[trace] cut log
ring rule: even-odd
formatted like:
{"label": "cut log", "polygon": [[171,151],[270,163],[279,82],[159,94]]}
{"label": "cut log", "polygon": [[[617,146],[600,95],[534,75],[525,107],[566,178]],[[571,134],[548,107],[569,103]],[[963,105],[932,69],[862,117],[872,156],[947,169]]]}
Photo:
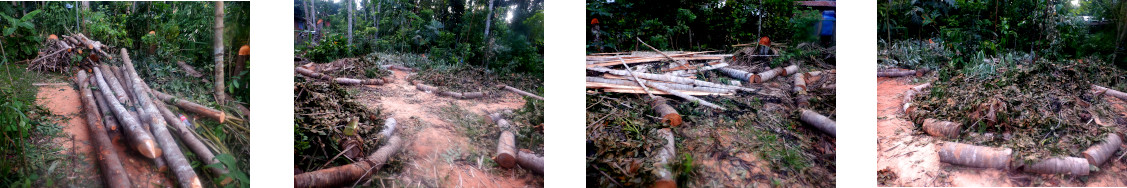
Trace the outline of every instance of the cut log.
{"label": "cut log", "polygon": [[485,93],[481,92],[465,92],[461,93],[461,99],[470,99],[481,98],[485,96]]}
{"label": "cut log", "polygon": [[178,107],[183,110],[207,117],[218,121],[222,123],[227,119],[227,115],[224,112],[214,109],[195,103],[185,100],[179,98],[159,91],[153,90],[152,93],[155,96],[160,99],[160,100]]}
{"label": "cut log", "polygon": [[1001,148],[978,146],[953,142],[945,142],[940,147],[938,153],[941,162],[972,167],[985,168],[1008,169],[1011,158],[1012,149],[1008,148]]}
{"label": "cut log", "polygon": [[1098,166],[1102,164],[1108,160],[1120,147],[1123,142],[1122,138],[1115,133],[1109,133],[1107,138],[1102,142],[1098,144],[1092,146],[1083,152],[1083,157],[1087,160],[1089,164]]}
{"label": "cut log", "polygon": [[1122,92],[1117,90],[1111,89],[1096,85],[1092,85],[1095,94],[1097,95],[1106,94],[1120,99],[1121,100],[1127,100],[1127,93]]}
{"label": "cut log", "polygon": [[[595,77],[587,77],[587,82],[586,86],[589,88],[607,88],[630,89],[643,89],[640,87],[636,86],[635,82],[630,80],[610,79]],[[658,82],[645,80],[651,84],[661,85],[665,87],[683,92],[687,92],[689,91],[714,94],[723,95],[727,95],[734,94],[735,90],[710,87],[703,87],[681,84]],[[651,92],[657,93],[651,90]]]}
{"label": "cut log", "polygon": [[[111,109],[118,118],[123,126],[128,139],[141,154],[151,159],[155,159],[161,156],[161,150],[157,145],[151,134],[143,128],[138,118],[128,112],[128,110],[114,97],[107,97],[110,96],[115,96],[110,89],[100,89],[112,108]],[[97,67],[93,67],[95,75],[99,88],[110,88],[101,73]]]}
{"label": "cut log", "polygon": [[904,95],[904,100],[902,110],[905,114],[910,114],[914,109],[912,101],[916,94],[918,93],[922,93],[923,90],[929,87],[930,87],[930,83],[926,83],[921,85],[915,86],[906,91]]}
{"label": "cut log", "polygon": [[[95,102],[99,108],[99,111],[102,116],[101,116],[104,120],[105,130],[112,132],[112,131],[116,131],[118,126],[117,121],[109,107],[109,105],[100,92],[94,92]],[[93,79],[89,79],[89,84],[93,85],[97,85],[97,82]]]}
{"label": "cut log", "polygon": [[366,178],[373,174],[393,156],[399,150],[402,145],[401,139],[397,136],[392,136],[386,144],[363,160],[345,165],[294,175],[294,187],[338,187],[352,185],[358,180]]}
{"label": "cut log", "polygon": [[460,98],[462,97],[462,93],[449,91],[441,91],[437,93],[440,96],[442,96],[454,98]]}
{"label": "cut log", "polygon": [[537,174],[543,174],[544,162],[542,156],[539,156],[526,149],[521,149],[518,153],[517,157],[517,161],[518,165],[525,169],[529,170]]}
{"label": "cut log", "polygon": [[[220,162],[206,145],[195,136],[193,128],[188,126],[182,121],[176,117],[175,113],[172,112],[163,101],[157,100],[153,102],[156,106],[164,120],[173,126],[184,143],[204,164],[209,166],[215,164],[219,164],[218,167],[208,167],[209,170],[216,175],[216,178],[222,177],[228,173],[227,169],[224,165],[219,163]],[[224,185],[228,184],[234,180],[228,176],[219,182]],[[151,91],[147,84],[145,89]]]}
{"label": "cut log", "polygon": [[202,79],[203,78],[203,74],[198,71],[193,67],[189,65],[182,61],[177,61],[178,66],[188,75],[193,77]]}
{"label": "cut log", "polygon": [[531,93],[512,87],[502,84],[501,84],[496,86],[499,87],[499,88],[525,96],[541,100],[544,100],[544,98],[535,94]]}
{"label": "cut log", "polygon": [[[686,78],[667,75],[634,72],[633,74],[641,79],[650,80],[660,81],[683,84],[689,85],[710,87],[728,89],[738,89],[740,90],[755,91],[752,89],[735,86],[720,84],[704,81]],[[587,68],[587,70],[602,72],[608,73],[621,76],[629,76],[630,73],[628,73],[624,70],[617,70],[602,68],[596,67],[598,68]]]}
{"label": "cut log", "polygon": [[511,123],[504,119],[500,119],[496,121],[497,126],[502,130],[500,136],[498,140],[497,152],[494,157],[493,160],[498,163],[500,167],[507,168],[511,168],[515,166],[516,148],[515,138],[514,134],[509,131],[513,129]]}
{"label": "cut log", "polygon": [[155,139],[164,152],[164,158],[172,172],[174,173],[181,187],[190,188],[201,188],[202,184],[193,169],[191,165],[181,151],[179,146],[175,140],[167,129],[167,123],[163,118],[160,111],[155,106],[147,91],[147,85],[141,80],[132,63],[129,55],[127,49],[121,49],[120,53],[127,72],[132,76],[133,90],[139,99],[137,101],[143,108],[151,123],[150,127]]}
{"label": "cut log", "polygon": [[[119,83],[119,85],[125,88],[132,87],[125,81],[129,80],[123,72],[120,67],[114,66],[110,66],[110,67],[112,71],[118,79]],[[122,89],[125,91],[125,95],[130,96],[131,99],[133,95],[130,90],[128,90]]]}
{"label": "cut log", "polygon": [[667,88],[663,86],[655,84],[652,84],[647,81],[642,82],[650,87],[654,88],[661,91],[666,92],[671,94],[682,98],[686,100],[692,101],[702,105],[723,110],[727,109],[720,106],[696,97],[682,93],[672,89]]}
{"label": "cut log", "polygon": [[878,77],[894,77],[915,76],[923,76],[921,75],[926,74],[927,70],[926,69],[923,69],[919,70],[892,70],[878,71],[877,76]]}
{"label": "cut log", "polygon": [[926,133],[933,136],[945,138],[954,138],[958,137],[961,129],[961,125],[962,124],[948,121],[942,121],[934,119],[928,118],[923,123],[922,127]]}
{"label": "cut log", "polygon": [[795,93],[795,98],[797,106],[801,108],[805,108],[809,106],[809,96],[807,96],[806,86],[806,82],[803,74],[794,74],[793,77],[794,86],[793,89]]}
{"label": "cut log", "polygon": [[430,93],[433,93],[439,90],[436,87],[427,85],[416,81],[415,85],[417,89],[418,90]]}
{"label": "cut log", "polygon": [[675,149],[674,136],[669,128],[664,128],[657,131],[659,136],[664,142],[661,148],[654,156],[655,163],[654,164],[654,173],[656,176],[657,181],[653,187],[676,187],[676,181],[672,172],[672,163],[675,157]]}
{"label": "cut log", "polygon": [[730,68],[724,67],[726,68],[718,68],[717,70],[721,72],[730,77],[738,79],[745,82],[752,82],[753,78],[754,74],[741,70]]}
{"label": "cut log", "polygon": [[[109,138],[104,127],[101,123],[102,119],[95,114],[101,113],[98,107],[95,107],[97,103],[88,84],[89,82],[85,71],[79,70],[76,79],[76,84],[79,85],[82,96],[81,100],[83,104],[85,118],[89,133],[92,135],[92,142],[96,149],[97,161],[99,164],[101,172],[107,186],[117,188],[124,188],[131,187],[130,181],[124,169],[115,149],[113,144]],[[107,111],[104,113],[112,113]]]}
{"label": "cut log", "polygon": [[295,72],[307,77],[318,79],[326,81],[331,81],[338,84],[345,85],[381,85],[386,83],[386,81],[382,79],[364,79],[342,78],[333,78],[325,74],[315,72],[311,70],[300,67],[295,67]]}
{"label": "cut log", "polygon": [[120,85],[120,82],[118,78],[115,74],[111,74],[112,69],[108,69],[108,66],[103,64],[98,64],[102,74],[111,87],[107,89],[112,89],[116,95],[117,99],[125,105],[128,106],[133,106],[132,99],[131,101],[124,89],[123,85]]}
{"label": "cut log", "polygon": [[799,67],[797,65],[793,64],[789,66],[783,68],[781,75],[783,76],[787,76],[793,74],[798,73],[798,71]]}
{"label": "cut log", "polygon": [[1072,157],[1062,157],[1056,158],[1046,159],[1025,167],[1024,170],[1031,173],[1052,174],[1068,174],[1082,176],[1088,175],[1090,171],[1088,161],[1082,158]]}
{"label": "cut log", "polygon": [[800,120],[815,127],[824,132],[832,136],[836,137],[836,122],[830,119],[826,116],[820,114],[816,112],[810,110],[802,109],[800,113]]}
{"label": "cut log", "polygon": [[785,73],[785,69],[781,68],[775,68],[769,70],[752,75],[750,79],[749,79],[751,83],[762,83],[775,77],[781,75]]}
{"label": "cut log", "polygon": [[652,105],[654,110],[661,118],[661,122],[669,125],[673,127],[679,126],[682,122],[682,117],[672,106],[668,105],[668,101],[664,98],[660,97],[655,97],[651,102],[651,107]]}
{"label": "cut log", "polygon": [[396,119],[392,118],[387,118],[382,129],[378,134],[384,137],[389,138],[393,135],[394,135],[397,125]]}

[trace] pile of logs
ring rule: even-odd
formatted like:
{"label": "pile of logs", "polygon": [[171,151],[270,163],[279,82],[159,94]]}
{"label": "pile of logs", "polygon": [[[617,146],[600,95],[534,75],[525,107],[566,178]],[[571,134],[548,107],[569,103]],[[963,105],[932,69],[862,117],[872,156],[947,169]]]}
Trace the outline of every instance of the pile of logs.
{"label": "pile of logs", "polygon": [[[194,113],[201,116],[214,119],[221,122],[228,118],[224,112],[153,90],[149,86],[137,73],[127,51],[123,48],[120,52],[124,67],[119,67],[102,64],[91,64],[87,70],[80,70],[75,77],[75,82],[82,91],[86,117],[94,143],[98,149],[98,157],[104,176],[110,187],[129,187],[128,177],[122,175],[120,160],[109,141],[109,135],[124,136],[132,149],[152,160],[159,169],[170,169],[181,187],[203,187],[191,164],[180,149],[180,144],[185,144],[199,159],[201,166],[205,166],[220,178],[229,171],[216,158],[211,148],[204,144],[191,127],[187,126],[169,107],[174,106],[182,111]],[[218,180],[224,184],[234,181],[231,179]],[[179,139],[172,138],[175,134]]]}
{"label": "pile of logs", "polygon": [[98,61],[102,58],[108,59],[112,59],[111,55],[105,51],[108,47],[100,42],[88,38],[82,34],[64,35],[60,37],[52,34],[48,38],[44,43],[45,47],[39,49],[38,56],[30,61],[28,69],[36,71],[50,71],[55,72],[64,71],[72,65],[72,57],[77,56],[84,57],[84,61],[80,62],[79,66],[85,66]]}

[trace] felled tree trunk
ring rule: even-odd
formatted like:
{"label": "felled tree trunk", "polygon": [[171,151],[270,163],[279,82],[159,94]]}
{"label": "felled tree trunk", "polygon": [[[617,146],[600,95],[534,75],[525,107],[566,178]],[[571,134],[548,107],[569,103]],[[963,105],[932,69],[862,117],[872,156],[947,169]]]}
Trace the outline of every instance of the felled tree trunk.
{"label": "felled tree trunk", "polygon": [[[105,129],[111,131],[116,131],[118,126],[116,119],[110,109],[108,104],[101,94],[102,93],[95,92],[94,95],[96,103],[99,108],[99,113],[100,111],[104,120]],[[88,83],[92,85],[98,84],[91,78]]]}
{"label": "felled tree trunk", "polygon": [[187,111],[210,118],[218,121],[222,124],[227,118],[226,113],[201,105],[185,100],[184,100],[155,90],[151,93],[162,101],[173,104],[183,110]]}
{"label": "felled tree trunk", "polygon": [[517,158],[517,163],[523,168],[531,171],[538,174],[543,174],[544,162],[542,157],[535,154],[530,151],[525,149],[521,149],[518,153]]}
{"label": "felled tree trunk", "polygon": [[1122,138],[1115,133],[1109,133],[1107,138],[1102,142],[1098,144],[1092,146],[1083,152],[1083,156],[1090,164],[1095,165],[1099,165],[1107,161],[1119,148],[1122,143],[1123,143]]}
{"label": "felled tree trunk", "polygon": [[132,76],[133,90],[139,99],[137,102],[143,107],[148,119],[151,124],[150,128],[159,145],[164,152],[164,157],[169,167],[175,175],[181,187],[189,188],[201,188],[202,184],[193,169],[191,165],[181,151],[179,146],[167,129],[167,122],[162,118],[161,113],[153,103],[146,90],[147,86],[141,79],[134,68],[127,50],[122,48],[121,54],[124,65],[128,73]]}
{"label": "felled tree trunk", "polygon": [[102,74],[111,87],[107,89],[112,89],[116,95],[114,96],[121,102],[127,106],[131,106],[133,104],[125,91],[120,83],[121,83],[116,75],[111,73],[112,69],[108,69],[108,66],[103,64],[99,64],[100,69]]}
{"label": "felled tree trunk", "polygon": [[979,146],[972,145],[953,142],[944,142],[938,152],[941,163],[942,162],[972,167],[1004,169],[1008,169],[1011,158],[1012,149],[1008,148],[999,148]]}
{"label": "felled tree trunk", "polygon": [[930,87],[930,83],[926,83],[921,85],[915,86],[906,91],[904,95],[904,100],[902,110],[905,114],[909,114],[916,108],[914,107],[913,106],[912,99],[914,98],[917,93],[922,93],[923,90],[929,87]]}
{"label": "felled tree trunk", "polygon": [[877,76],[880,77],[894,77],[913,76],[921,76],[927,72],[927,70],[923,69],[919,70],[892,70],[878,71]]}
{"label": "felled tree trunk", "polygon": [[682,117],[672,106],[668,105],[668,101],[664,98],[660,97],[655,97],[651,102],[651,106],[653,106],[654,110],[658,115],[661,119],[662,117],[661,122],[668,124],[673,127],[679,126],[682,122]]}
{"label": "felled tree trunk", "polygon": [[[215,156],[206,145],[195,136],[192,132],[192,128],[185,125],[183,121],[179,120],[174,113],[170,111],[164,101],[153,101],[163,118],[178,130],[177,132],[183,142],[204,164],[208,166],[219,163]],[[222,163],[217,167],[206,167],[212,171],[212,173],[217,174],[217,178],[227,174],[228,172],[227,168]],[[225,185],[234,180],[229,177],[219,181]],[[146,90],[152,90],[146,86]]]}
{"label": "felled tree trunk", "polygon": [[947,138],[953,138],[958,137],[959,133],[961,129],[961,125],[962,124],[948,121],[942,121],[934,119],[928,118],[923,123],[922,127],[926,133],[933,136]]}
{"label": "felled tree trunk", "polygon": [[104,128],[100,118],[96,114],[100,112],[96,105],[97,103],[88,84],[86,72],[79,70],[76,79],[76,84],[79,85],[82,96],[82,100],[85,118],[92,140],[97,152],[97,160],[100,165],[102,174],[108,187],[121,188],[131,187],[130,182],[123,167],[115,149]]}
{"label": "felled tree trunk", "polygon": [[307,77],[328,81],[332,81],[334,83],[345,85],[381,85],[386,83],[386,81],[382,79],[364,79],[342,78],[333,78],[325,74],[315,72],[311,70],[300,67],[295,67],[295,71],[300,74]]}
{"label": "felled tree trunk", "polygon": [[648,81],[643,81],[644,84],[655,89],[665,92],[669,93],[687,100],[696,102],[702,105],[723,110],[727,110],[720,106],[704,100],[693,96],[678,92],[678,91],[664,87],[665,86],[658,85]]}
{"label": "felled tree trunk", "polygon": [[[735,86],[720,84],[704,81],[675,76],[646,73],[634,72],[633,75],[637,77],[642,79],[659,81],[676,83],[689,85],[711,87],[718,88],[731,89],[735,89],[748,90],[745,88]],[[617,70],[605,68],[597,67],[595,68],[587,68],[587,70],[602,72],[608,73],[620,76],[630,76],[628,72],[624,70]]]}
{"label": "felled tree trunk", "polygon": [[785,69],[781,68],[775,68],[769,70],[752,75],[750,79],[749,79],[751,83],[762,83],[775,77],[781,75],[785,73]]}
{"label": "felled tree trunk", "polygon": [[751,80],[756,79],[757,78],[753,78],[755,75],[751,73],[744,71],[736,69],[724,67],[725,68],[718,68],[719,71],[730,77],[738,79],[742,81],[756,83]]}
{"label": "felled tree trunk", "polygon": [[[99,89],[103,94],[111,106],[114,113],[123,125],[127,137],[137,150],[143,155],[151,159],[155,159],[161,156],[161,149],[158,147],[151,134],[143,128],[138,118],[128,112],[128,111],[116,98],[107,96],[115,96],[109,89]],[[110,88],[97,67],[94,67],[95,71],[95,75],[99,88]]]}
{"label": "felled tree trunk", "polygon": [[664,141],[661,149],[654,155],[656,161],[653,166],[657,181],[655,183],[654,187],[676,187],[676,181],[671,170],[672,166],[671,165],[675,157],[675,151],[674,136],[670,129],[666,128],[658,130],[659,137]]}
{"label": "felled tree trunk", "polygon": [[197,78],[203,78],[203,74],[198,71],[193,67],[189,65],[182,61],[177,61],[178,66],[188,75]]}
{"label": "felled tree trunk", "polygon": [[1096,85],[1092,85],[1095,94],[1099,95],[1102,94],[1106,94],[1120,99],[1121,100],[1127,100],[1127,93],[1122,92],[1117,90],[1111,89],[1104,87]]}
{"label": "felled tree trunk", "polygon": [[1046,174],[1068,174],[1081,176],[1088,175],[1090,171],[1088,161],[1082,158],[1072,157],[1063,157],[1057,158],[1046,159],[1028,166],[1023,169],[1027,172]]}
{"label": "felled tree trunk", "polygon": [[544,100],[544,98],[535,94],[523,91],[516,88],[512,87],[502,84],[498,85],[497,86],[497,87],[525,96],[541,100]]}
{"label": "felled tree trunk", "polygon": [[809,106],[809,98],[807,95],[806,86],[806,82],[804,78],[803,79],[804,74],[794,74],[793,79],[794,84],[793,89],[795,93],[796,97],[795,98],[797,106],[801,108],[805,108]]}
{"label": "felled tree trunk", "polygon": [[[587,88],[600,88],[633,89],[643,89],[640,87],[636,86],[636,83],[630,80],[611,79],[596,77],[587,77],[586,79],[588,83]],[[701,87],[689,85],[660,82],[650,82],[650,84],[660,85],[668,88],[685,92],[696,92],[713,93],[719,95],[733,94],[735,91],[730,89],[726,89],[710,87]],[[589,82],[602,83],[604,84],[592,84]],[[651,91],[655,94],[660,94],[656,91]],[[669,94],[663,92],[661,94]]]}
{"label": "felled tree trunk", "polygon": [[836,137],[836,122],[830,119],[826,116],[820,114],[816,112],[810,110],[802,109],[800,113],[800,120],[815,127],[824,132],[832,136]]}
{"label": "felled tree trunk", "polygon": [[516,146],[514,133],[510,132],[513,128],[510,123],[510,122],[504,119],[498,119],[496,122],[497,126],[501,129],[501,133],[498,142],[497,151],[493,159],[495,161],[503,168],[511,168],[515,166],[516,160]]}
{"label": "felled tree trunk", "polygon": [[364,160],[345,165],[299,174],[294,176],[294,187],[337,187],[350,185],[356,181],[365,178],[379,170],[379,168],[399,150],[402,145],[401,139],[397,136],[392,136],[385,145],[370,155]]}

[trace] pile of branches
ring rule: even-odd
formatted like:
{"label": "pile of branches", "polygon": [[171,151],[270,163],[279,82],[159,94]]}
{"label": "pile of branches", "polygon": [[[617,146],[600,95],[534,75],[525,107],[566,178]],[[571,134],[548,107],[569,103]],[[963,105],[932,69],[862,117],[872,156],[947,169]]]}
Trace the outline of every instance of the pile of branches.
{"label": "pile of branches", "polygon": [[225,150],[195,131],[175,110],[193,114],[223,122],[242,122],[239,118],[229,116],[224,112],[178,97],[154,90],[139,76],[126,49],[121,49],[121,58],[124,65],[120,67],[100,63],[95,59],[74,77],[81,91],[85,117],[95,145],[104,177],[109,187],[129,187],[130,182],[121,164],[110,138],[124,137],[128,142],[126,150],[151,160],[157,169],[172,171],[180,187],[201,187],[202,183],[193,169],[193,165],[182,151],[180,144],[184,144],[198,159],[198,164],[211,171],[219,183],[226,184],[233,182],[231,178],[219,179],[228,173],[228,169],[215,156]]}
{"label": "pile of branches", "polygon": [[317,169],[319,165],[328,162],[344,163],[348,160],[328,161],[329,157],[334,156],[336,152],[343,151],[350,145],[357,145],[347,153],[356,154],[361,154],[374,148],[376,143],[370,142],[362,138],[379,138],[375,135],[384,123],[383,114],[377,109],[370,109],[355,100],[344,88],[337,85],[320,82],[303,82],[295,82],[294,111],[295,131],[299,134],[310,138],[294,139],[299,142],[305,140],[309,141],[309,148],[299,149],[297,158],[298,164],[304,164],[301,170],[311,171]]}
{"label": "pile of branches", "polygon": [[80,33],[78,34],[60,36],[50,35],[47,40],[43,43],[43,47],[39,48],[38,56],[29,62],[28,70],[57,72],[64,71],[73,66],[88,66],[93,63],[100,62],[100,58],[109,59],[113,58],[105,51],[110,48],[98,41],[92,40]]}

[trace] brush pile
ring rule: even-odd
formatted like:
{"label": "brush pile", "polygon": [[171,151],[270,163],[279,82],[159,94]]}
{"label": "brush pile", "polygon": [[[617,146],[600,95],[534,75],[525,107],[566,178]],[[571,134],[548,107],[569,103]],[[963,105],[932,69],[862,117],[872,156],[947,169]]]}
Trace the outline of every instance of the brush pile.
{"label": "brush pile", "polygon": [[55,35],[50,35],[44,43],[43,47],[39,48],[38,56],[30,61],[27,69],[35,71],[44,71],[57,72],[64,71],[73,66],[87,66],[93,63],[100,62],[100,59],[112,59],[111,55],[107,53],[108,47],[99,41],[92,40],[81,34],[74,34],[72,35],[64,35],[60,37]]}
{"label": "brush pile", "polygon": [[343,163],[348,160],[329,160],[336,152],[324,154],[324,151],[343,151],[348,150],[346,156],[353,159],[361,158],[363,153],[374,151],[378,143],[370,141],[381,137],[376,135],[385,122],[384,116],[379,109],[370,109],[357,102],[344,88],[337,85],[320,82],[313,82],[301,81],[295,83],[294,109],[295,135],[302,138],[295,138],[295,142],[305,142],[305,144],[296,144],[298,149],[298,153],[315,155],[300,155],[294,158],[307,166],[299,166],[299,170],[306,171],[311,171],[319,169],[321,164],[334,162]]}

